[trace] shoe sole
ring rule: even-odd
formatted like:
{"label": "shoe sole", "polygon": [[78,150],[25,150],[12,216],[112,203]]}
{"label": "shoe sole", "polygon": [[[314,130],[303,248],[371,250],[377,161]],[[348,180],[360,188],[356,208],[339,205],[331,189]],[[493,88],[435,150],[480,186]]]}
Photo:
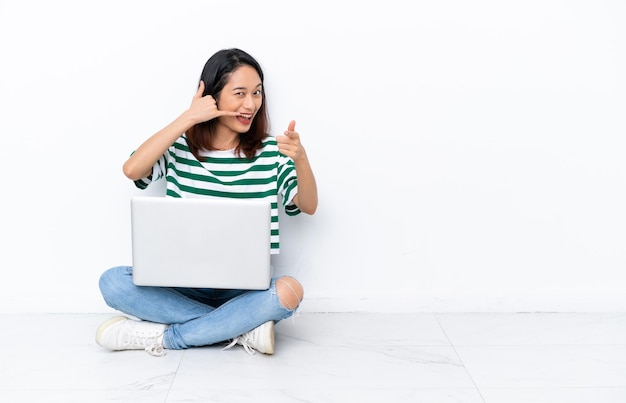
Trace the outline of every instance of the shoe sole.
{"label": "shoe sole", "polygon": [[274,354],[274,335],[275,337],[274,328],[274,321],[270,321],[269,324],[271,330],[270,335],[270,343],[267,349],[264,353],[269,355]]}
{"label": "shoe sole", "polygon": [[119,317],[114,317],[107,320],[101,324],[97,331],[96,336],[96,344],[101,345],[100,341],[103,333],[104,333],[108,328],[116,323],[127,320],[129,319],[123,316],[117,316]]}

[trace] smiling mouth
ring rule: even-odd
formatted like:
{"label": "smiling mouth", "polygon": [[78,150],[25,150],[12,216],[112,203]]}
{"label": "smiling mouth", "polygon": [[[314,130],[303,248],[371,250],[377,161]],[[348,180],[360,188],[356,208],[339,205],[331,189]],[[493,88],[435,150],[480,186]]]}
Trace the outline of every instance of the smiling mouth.
{"label": "smiling mouth", "polygon": [[247,119],[251,119],[253,115],[251,114],[246,114],[240,113],[239,116]]}

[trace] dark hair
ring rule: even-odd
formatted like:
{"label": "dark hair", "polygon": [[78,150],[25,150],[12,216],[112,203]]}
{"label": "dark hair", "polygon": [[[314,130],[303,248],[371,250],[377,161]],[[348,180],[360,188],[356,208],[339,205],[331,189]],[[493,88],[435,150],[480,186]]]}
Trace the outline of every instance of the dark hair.
{"label": "dark hair", "polygon": [[[207,61],[201,74],[200,80],[204,82],[205,88],[202,96],[211,95],[217,100],[226,83],[234,71],[244,65],[250,66],[256,70],[263,85],[264,77],[260,64],[249,54],[239,49],[232,48],[221,50],[212,55]],[[269,134],[269,118],[267,112],[265,94],[262,90],[262,102],[248,132],[239,135],[239,143],[235,149],[235,153],[240,156],[244,154],[248,159],[252,159],[256,151],[262,147],[262,140]],[[187,141],[191,151],[200,161],[199,150],[212,150],[211,141],[217,119],[212,120],[195,125],[187,131]]]}

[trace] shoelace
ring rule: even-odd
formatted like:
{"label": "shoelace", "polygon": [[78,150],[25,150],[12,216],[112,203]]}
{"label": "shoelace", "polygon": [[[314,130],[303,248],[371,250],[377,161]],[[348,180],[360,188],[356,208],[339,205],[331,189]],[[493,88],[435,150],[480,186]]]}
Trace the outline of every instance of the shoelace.
{"label": "shoelace", "polygon": [[256,351],[253,347],[249,345],[247,339],[241,336],[234,338],[229,344],[222,349],[223,350],[229,349],[235,345],[239,342],[243,347],[246,352],[251,355],[255,355]]}
{"label": "shoelace", "polygon": [[142,346],[142,344],[146,346],[144,350],[150,354],[157,357],[161,357],[167,354],[162,344],[157,341],[159,335],[146,335],[141,333],[136,335],[130,339],[130,344]]}
{"label": "shoelace", "polygon": [[145,348],[145,351],[154,356],[159,357],[166,355],[166,352],[162,345],[156,344],[158,343],[154,343],[149,345]]}

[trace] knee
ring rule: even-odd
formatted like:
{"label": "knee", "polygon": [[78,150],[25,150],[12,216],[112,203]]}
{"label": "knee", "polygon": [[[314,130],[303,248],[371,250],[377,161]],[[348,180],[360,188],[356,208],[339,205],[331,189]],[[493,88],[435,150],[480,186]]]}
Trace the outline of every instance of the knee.
{"label": "knee", "polygon": [[111,273],[112,269],[111,269],[104,271],[100,276],[98,284],[99,288],[102,293],[106,292],[110,288],[109,285],[111,281],[111,277],[112,275]]}
{"label": "knee", "polygon": [[276,280],[276,291],[280,302],[282,306],[290,310],[292,310],[298,307],[303,298],[304,293],[302,285],[294,278],[289,276],[283,276]]}
{"label": "knee", "polygon": [[103,297],[108,304],[111,299],[115,299],[115,294],[122,291],[124,282],[124,278],[127,274],[128,269],[125,267],[114,267],[103,272],[100,277],[98,283],[100,291]]}

